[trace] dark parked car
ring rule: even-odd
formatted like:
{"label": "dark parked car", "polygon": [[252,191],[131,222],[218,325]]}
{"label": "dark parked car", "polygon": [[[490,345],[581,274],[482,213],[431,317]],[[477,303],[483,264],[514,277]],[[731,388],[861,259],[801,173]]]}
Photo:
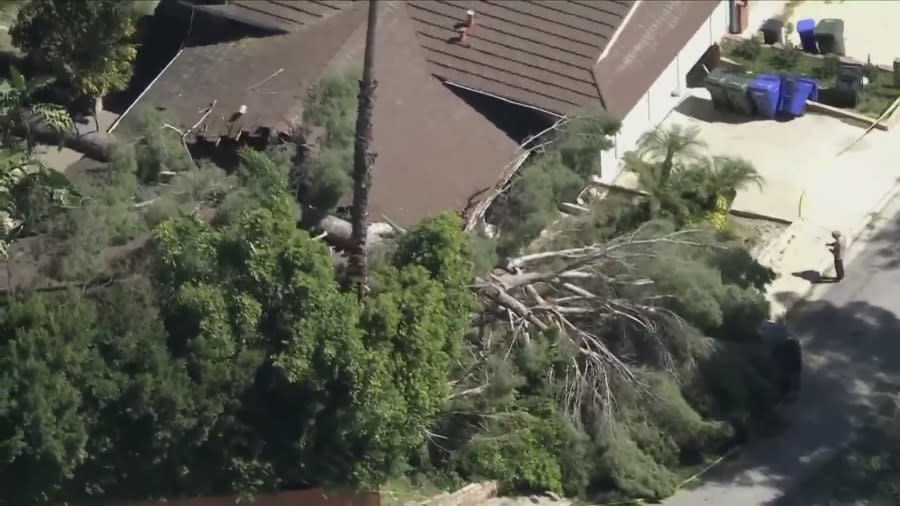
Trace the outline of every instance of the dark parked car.
{"label": "dark parked car", "polygon": [[774,363],[776,374],[776,382],[782,395],[790,399],[795,398],[799,392],[802,372],[802,351],[799,341],[791,335],[788,328],[781,322],[767,321],[759,329],[760,336],[769,352]]}

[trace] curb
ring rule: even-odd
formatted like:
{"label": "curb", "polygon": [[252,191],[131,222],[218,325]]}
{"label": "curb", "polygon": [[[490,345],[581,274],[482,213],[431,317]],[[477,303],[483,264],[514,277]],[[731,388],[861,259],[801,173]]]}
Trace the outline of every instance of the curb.
{"label": "curb", "polygon": [[770,262],[778,252],[786,247],[796,235],[796,230],[805,222],[801,219],[798,219],[786,227],[784,231],[766,245],[756,256],[756,261],[763,265],[771,267]]}

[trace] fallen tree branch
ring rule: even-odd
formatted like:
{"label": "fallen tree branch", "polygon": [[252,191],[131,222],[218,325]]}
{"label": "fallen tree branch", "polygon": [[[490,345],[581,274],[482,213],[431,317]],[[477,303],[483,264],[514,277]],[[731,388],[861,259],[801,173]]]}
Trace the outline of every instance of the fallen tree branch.
{"label": "fallen tree branch", "polygon": [[25,125],[18,125],[13,128],[13,135],[25,138],[29,136],[39,143],[49,145],[62,145],[97,161],[105,162],[109,160],[117,142],[116,138],[109,133],[93,131],[80,133],[77,129],[77,125],[73,128],[61,131],[50,125],[39,116],[28,111],[23,111],[23,117],[27,118]]}

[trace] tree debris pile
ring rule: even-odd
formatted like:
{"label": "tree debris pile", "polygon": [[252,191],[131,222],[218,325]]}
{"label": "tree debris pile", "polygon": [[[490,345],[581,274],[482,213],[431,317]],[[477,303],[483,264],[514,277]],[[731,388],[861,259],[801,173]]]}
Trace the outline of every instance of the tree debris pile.
{"label": "tree debris pile", "polygon": [[[551,219],[548,210],[589,179],[616,123],[587,113],[559,126],[497,199],[499,242],[482,234],[466,235],[462,221],[450,213],[430,220],[368,250],[370,292],[360,299],[344,288],[345,275],[320,234],[298,228],[296,189],[288,183],[302,163],[291,149],[240,152],[240,168],[233,174],[191,160],[179,134],[152,115],[113,152],[109,164],[71,182],[65,201],[5,200],[4,205],[41,240],[26,252],[21,236],[6,236],[12,247],[6,272],[29,253],[49,259],[55,279],[73,282],[69,290],[36,294],[34,282],[13,286],[0,315],[0,501],[9,503],[259,492],[275,488],[326,485],[377,487],[398,475],[448,486],[480,478],[499,479],[506,491],[552,491],[587,497],[617,496],[659,498],[672,492],[685,468],[699,464],[749,433],[774,402],[768,362],[753,332],[769,310],[762,292],[772,276],[741,248],[732,229],[710,226],[701,206],[684,221],[663,212],[687,197],[681,190],[659,194],[664,206],[637,206],[611,199],[594,204],[588,214],[554,222],[553,234],[534,240]],[[135,261],[114,267],[109,283],[89,283],[109,265],[106,256],[112,248],[136,244]],[[323,109],[323,139],[347,125],[343,99]],[[647,166],[672,162],[671,181],[685,168],[677,148],[671,157],[644,153]],[[520,210],[531,228],[519,229],[512,218]],[[547,206],[524,212],[537,194]],[[562,190],[555,171],[573,175]],[[323,143],[313,156],[331,156]],[[717,186],[709,194],[727,194],[730,188]],[[7,148],[28,157],[23,145]]]}

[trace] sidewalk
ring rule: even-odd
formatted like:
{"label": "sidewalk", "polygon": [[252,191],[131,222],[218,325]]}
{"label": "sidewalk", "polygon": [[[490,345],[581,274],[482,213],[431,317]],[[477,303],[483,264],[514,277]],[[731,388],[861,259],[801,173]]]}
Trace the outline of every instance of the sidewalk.
{"label": "sidewalk", "polygon": [[900,182],[900,129],[893,129],[887,132],[873,131],[846,153],[834,159],[832,163],[812,171],[812,180],[807,182],[802,200],[798,205],[801,210],[801,218],[789,227],[779,244],[775,244],[759,261],[774,269],[778,276],[769,289],[769,298],[774,316],[782,315],[795,302],[806,295],[811,286],[810,282],[791,274],[806,271],[822,271],[830,265],[831,256],[825,245],[832,240],[830,234],[832,230],[840,230],[851,244],[868,225],[873,217],[894,195]]}

